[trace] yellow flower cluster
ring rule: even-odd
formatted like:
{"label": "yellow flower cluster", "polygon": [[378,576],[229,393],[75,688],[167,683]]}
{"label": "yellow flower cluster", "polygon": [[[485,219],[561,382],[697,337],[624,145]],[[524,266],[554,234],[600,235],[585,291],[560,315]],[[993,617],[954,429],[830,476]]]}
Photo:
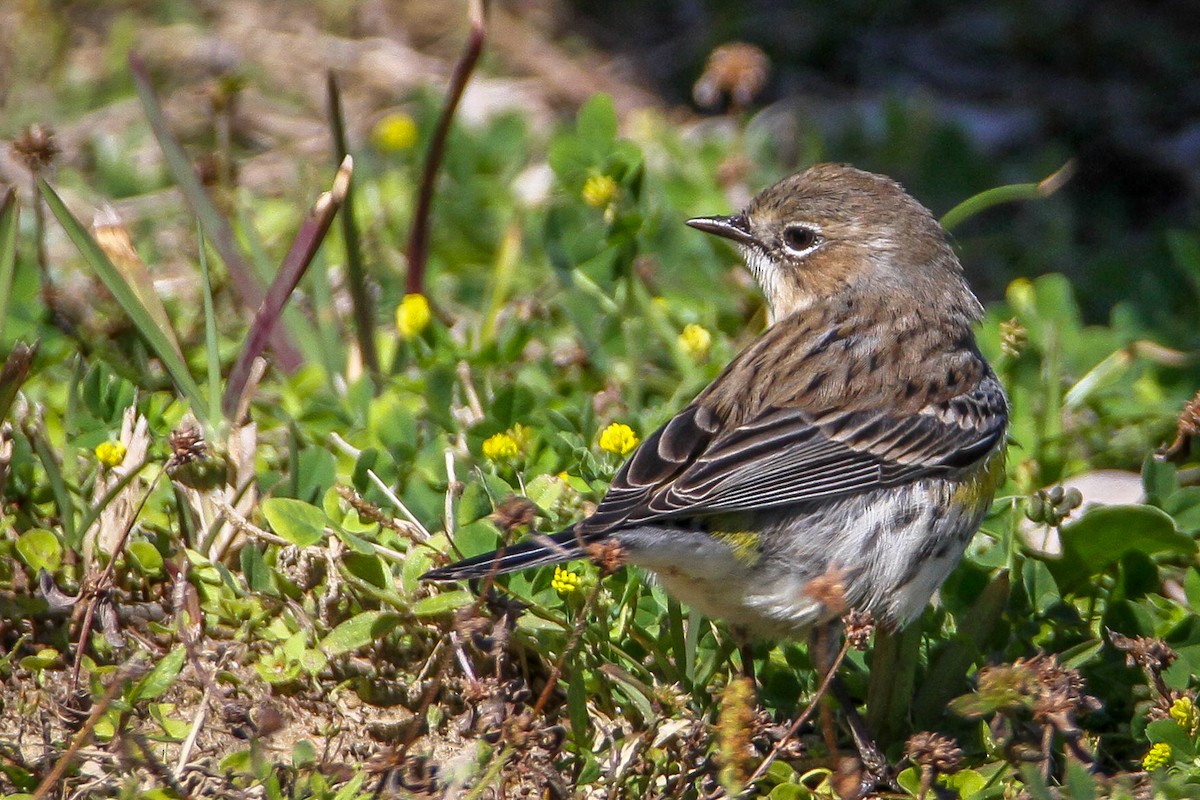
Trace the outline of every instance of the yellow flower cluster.
{"label": "yellow flower cluster", "polygon": [[1194,702],[1190,697],[1185,695],[1175,700],[1169,710],[1169,716],[1185,731],[1191,735],[1196,735],[1200,726],[1200,715]]}
{"label": "yellow flower cluster", "polygon": [[552,588],[562,596],[566,596],[578,591],[581,585],[582,579],[580,575],[569,571],[557,565],[551,583]]}
{"label": "yellow flower cluster", "polygon": [[420,335],[428,326],[431,319],[431,310],[427,298],[423,295],[414,293],[405,295],[395,310],[395,321],[398,334],[404,339],[411,339]]}
{"label": "yellow flower cluster", "polygon": [[505,432],[494,434],[483,442],[482,451],[485,457],[493,461],[511,461],[516,459],[527,451],[533,437],[533,430],[528,426],[517,423]]}
{"label": "yellow flower cluster", "polygon": [[416,145],[418,138],[418,130],[414,119],[405,113],[395,112],[386,115],[377,122],[371,131],[371,141],[379,151],[386,153],[393,152],[399,152],[410,149]]}
{"label": "yellow flower cluster", "polygon": [[602,450],[622,456],[626,456],[636,448],[640,440],[629,426],[621,423],[611,423],[600,435],[598,443]]}
{"label": "yellow flower cluster", "polygon": [[95,449],[95,455],[98,461],[107,468],[114,468],[120,465],[123,461],[127,452],[126,446],[120,442],[114,441],[107,441],[98,445]]}
{"label": "yellow flower cluster", "polygon": [[1152,745],[1142,761],[1142,766],[1145,771],[1150,772],[1169,766],[1173,761],[1173,752],[1171,746],[1166,743],[1157,743]]}
{"label": "yellow flower cluster", "polygon": [[482,451],[485,458],[494,461],[509,461],[517,458],[520,453],[520,447],[516,439],[508,431],[492,435],[482,443]]}
{"label": "yellow flower cluster", "polygon": [[617,182],[611,177],[607,175],[593,175],[587,179],[581,192],[581,196],[585,203],[594,208],[606,208],[615,198],[619,188]]}
{"label": "yellow flower cluster", "polygon": [[683,329],[678,338],[679,345],[688,355],[697,360],[702,360],[708,356],[711,346],[711,335],[707,329],[695,323],[689,323]]}

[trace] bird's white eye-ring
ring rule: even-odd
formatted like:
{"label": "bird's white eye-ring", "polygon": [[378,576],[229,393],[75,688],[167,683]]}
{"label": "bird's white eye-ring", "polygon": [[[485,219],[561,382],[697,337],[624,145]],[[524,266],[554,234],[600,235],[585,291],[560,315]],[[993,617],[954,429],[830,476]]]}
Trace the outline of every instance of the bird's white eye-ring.
{"label": "bird's white eye-ring", "polygon": [[795,255],[805,255],[822,242],[821,237],[818,231],[809,226],[793,224],[786,227],[783,232],[783,245]]}

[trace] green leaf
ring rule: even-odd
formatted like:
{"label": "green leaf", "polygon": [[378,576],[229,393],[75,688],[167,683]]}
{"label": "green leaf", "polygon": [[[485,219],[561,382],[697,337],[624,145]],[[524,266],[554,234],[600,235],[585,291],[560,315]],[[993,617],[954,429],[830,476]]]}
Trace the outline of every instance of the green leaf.
{"label": "green leaf", "polygon": [[243,547],[239,555],[240,564],[243,576],[249,589],[254,592],[265,594],[275,594],[271,578],[271,571],[264,559],[262,552],[258,547],[251,543]]}
{"label": "green leaf", "polygon": [[1063,526],[1060,532],[1063,554],[1060,559],[1047,562],[1051,572],[1064,593],[1074,590],[1131,551],[1152,555],[1166,553],[1189,555],[1195,552],[1196,544],[1191,538],[1179,532],[1170,516],[1159,509],[1143,505],[1115,505],[1092,508],[1077,521]]}
{"label": "green leaf", "polygon": [[474,602],[476,597],[467,590],[456,590],[448,592],[444,592],[429,596],[420,600],[412,606],[411,610],[414,616],[421,618],[450,614]]}
{"label": "green leaf", "polygon": [[589,145],[599,150],[607,150],[616,139],[618,121],[612,99],[607,94],[597,93],[590,98],[579,111],[576,124],[577,135]]}
{"label": "green leaf", "polygon": [[1195,754],[1195,745],[1191,737],[1172,719],[1154,720],[1146,725],[1145,735],[1150,743],[1165,743],[1171,746],[1174,756],[1178,759],[1191,759]]}
{"label": "green leaf", "polygon": [[302,768],[306,766],[315,764],[318,759],[317,750],[309,740],[300,740],[293,746],[292,755],[292,763],[295,768]]}
{"label": "green leaf", "polygon": [[45,180],[39,178],[38,185],[49,208],[90,267],[101,280],[131,320],[139,333],[163,364],[176,387],[189,403],[194,414],[206,423],[212,423],[208,418],[208,405],[182,358],[140,299],[131,285],[113,264],[88,231],[72,214],[58,195]]}
{"label": "green leaf", "polygon": [[161,695],[169,689],[182,669],[186,652],[184,645],[177,645],[173,650],[147,673],[131,690],[128,702],[132,705],[143,700],[153,699]]}
{"label": "green leaf", "polygon": [[319,543],[323,538],[327,518],[323,510],[306,502],[290,498],[269,498],[262,503],[262,513],[276,534],[299,546],[309,546]]}
{"label": "green leaf", "polygon": [[334,796],[334,800],[353,800],[357,795],[367,777],[366,771],[358,771],[350,781],[340,789]]}
{"label": "green leaf", "polygon": [[17,551],[29,567],[36,572],[43,569],[51,573],[55,572],[61,564],[63,548],[57,537],[50,531],[43,529],[31,529],[22,534],[16,544]]}
{"label": "green leaf", "polygon": [[162,555],[152,543],[145,541],[134,541],[127,546],[134,563],[142,573],[151,576],[162,575],[164,563]]}
{"label": "green leaf", "polygon": [[333,657],[354,651],[371,643],[389,632],[399,624],[400,616],[378,611],[367,611],[356,615],[335,627],[322,641],[319,646],[328,655]]}

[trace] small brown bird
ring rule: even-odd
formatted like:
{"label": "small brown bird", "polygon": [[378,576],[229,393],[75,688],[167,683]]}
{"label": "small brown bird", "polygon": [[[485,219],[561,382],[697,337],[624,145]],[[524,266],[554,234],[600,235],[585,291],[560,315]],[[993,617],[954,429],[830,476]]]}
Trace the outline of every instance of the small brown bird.
{"label": "small brown bird", "polygon": [[840,164],[820,164],[765,189],[740,215],[691,219],[690,226],[730,239],[737,245],[768,300],[770,326],[695,400],[641,444],[621,469],[594,514],[546,541],[545,537],[428,572],[430,581],[477,577],[582,558],[588,545],[615,542],[626,561],[649,570],[677,598],[751,636],[790,637],[839,617],[848,608],[870,611],[880,621],[901,625],[916,617],[961,557],[1002,479],[1008,409],[1004,391],[976,346],[972,328],[983,312],[941,227],[929,212],[891,179]]}

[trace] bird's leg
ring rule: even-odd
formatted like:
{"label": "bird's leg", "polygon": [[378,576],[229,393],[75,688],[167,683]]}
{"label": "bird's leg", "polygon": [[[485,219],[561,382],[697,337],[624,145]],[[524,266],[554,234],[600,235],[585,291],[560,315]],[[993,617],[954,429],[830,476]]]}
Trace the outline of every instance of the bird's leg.
{"label": "bird's leg", "polygon": [[[888,762],[869,732],[866,724],[844,686],[835,674],[830,682],[830,692],[844,713],[864,768],[872,781],[887,785],[892,784]],[[834,646],[837,641],[837,623],[827,623],[815,627],[810,634],[810,657],[819,674],[824,677],[834,665]]]}

